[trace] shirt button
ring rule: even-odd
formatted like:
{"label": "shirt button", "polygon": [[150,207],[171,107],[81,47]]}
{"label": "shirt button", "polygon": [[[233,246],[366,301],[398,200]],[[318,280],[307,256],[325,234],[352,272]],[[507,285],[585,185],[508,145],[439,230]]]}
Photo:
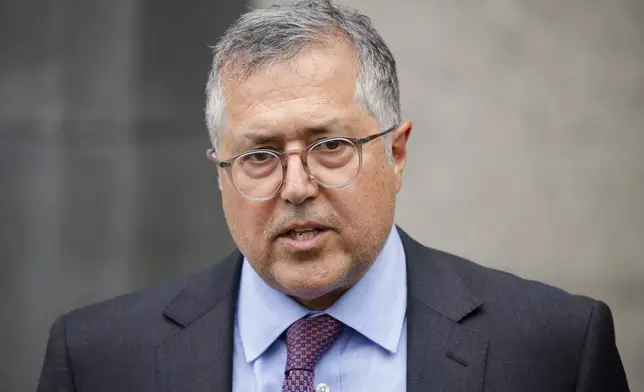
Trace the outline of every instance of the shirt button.
{"label": "shirt button", "polygon": [[321,383],[317,386],[316,391],[317,392],[330,392],[330,389],[326,384],[322,383]]}

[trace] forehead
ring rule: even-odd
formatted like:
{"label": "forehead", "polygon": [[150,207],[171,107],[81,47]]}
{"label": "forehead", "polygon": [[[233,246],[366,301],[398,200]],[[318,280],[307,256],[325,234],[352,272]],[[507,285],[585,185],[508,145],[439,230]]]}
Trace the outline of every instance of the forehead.
{"label": "forehead", "polygon": [[224,83],[224,92],[226,100],[226,133],[235,139],[245,132],[256,130],[269,131],[273,129],[285,130],[290,129],[315,128],[323,124],[355,121],[355,117],[360,111],[355,101],[355,91],[357,74],[353,48],[345,39],[338,39],[324,46],[304,49],[292,59],[275,63],[256,72],[242,81],[229,80]]}

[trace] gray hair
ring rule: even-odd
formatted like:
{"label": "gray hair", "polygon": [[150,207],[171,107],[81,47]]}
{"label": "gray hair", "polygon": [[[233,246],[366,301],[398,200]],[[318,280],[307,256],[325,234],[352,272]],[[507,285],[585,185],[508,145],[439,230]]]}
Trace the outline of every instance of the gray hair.
{"label": "gray hair", "polygon": [[[349,6],[329,0],[297,0],[283,5],[274,5],[264,9],[256,9],[241,16],[226,32],[214,49],[214,58],[206,89],[206,105],[205,109],[206,123],[214,149],[218,149],[218,137],[224,127],[225,105],[223,90],[223,79],[232,72],[243,79],[274,62],[292,59],[304,48],[328,43],[330,37],[339,34],[348,39],[354,48],[358,71],[356,86],[356,103],[377,121],[381,130],[397,126],[400,121],[399,87],[393,55],[373,26],[370,19]],[[385,150],[391,162],[391,133],[385,136]]]}

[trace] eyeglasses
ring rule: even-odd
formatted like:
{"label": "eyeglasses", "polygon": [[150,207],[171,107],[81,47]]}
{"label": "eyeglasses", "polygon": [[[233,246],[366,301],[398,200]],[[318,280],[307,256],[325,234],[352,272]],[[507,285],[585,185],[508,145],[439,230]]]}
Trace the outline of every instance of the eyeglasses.
{"label": "eyeglasses", "polygon": [[300,155],[303,166],[309,178],[313,180],[323,187],[332,189],[346,187],[354,181],[362,165],[362,145],[395,130],[395,126],[382,132],[361,138],[339,137],[331,137],[320,139],[302,150],[289,150],[280,152],[268,149],[255,149],[247,151],[228,160],[220,160],[214,157],[215,151],[211,149],[207,153],[209,158],[220,168],[226,170],[232,183],[239,193],[246,198],[251,200],[262,201],[271,199],[282,189],[286,175],[287,161],[288,156],[295,154]]}

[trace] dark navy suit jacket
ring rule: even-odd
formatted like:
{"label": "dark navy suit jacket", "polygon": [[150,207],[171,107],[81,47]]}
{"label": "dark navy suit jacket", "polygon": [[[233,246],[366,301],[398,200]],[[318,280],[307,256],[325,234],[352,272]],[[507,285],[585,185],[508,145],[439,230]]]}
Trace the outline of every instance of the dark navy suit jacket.
{"label": "dark navy suit jacket", "polygon": [[[629,390],[615,341],[611,312],[604,303],[581,296],[576,296],[546,285],[480,266],[472,262],[422,246],[400,230],[407,259],[408,291],[407,325],[408,329],[407,392],[441,391],[468,392],[480,391],[537,392],[582,391],[622,392]],[[81,391],[86,392],[149,392],[166,391],[217,392],[231,391],[233,326],[242,255],[236,251],[209,269],[165,283],[149,290],[124,296],[74,311],[58,319],[52,327],[38,388],[39,392]]]}

